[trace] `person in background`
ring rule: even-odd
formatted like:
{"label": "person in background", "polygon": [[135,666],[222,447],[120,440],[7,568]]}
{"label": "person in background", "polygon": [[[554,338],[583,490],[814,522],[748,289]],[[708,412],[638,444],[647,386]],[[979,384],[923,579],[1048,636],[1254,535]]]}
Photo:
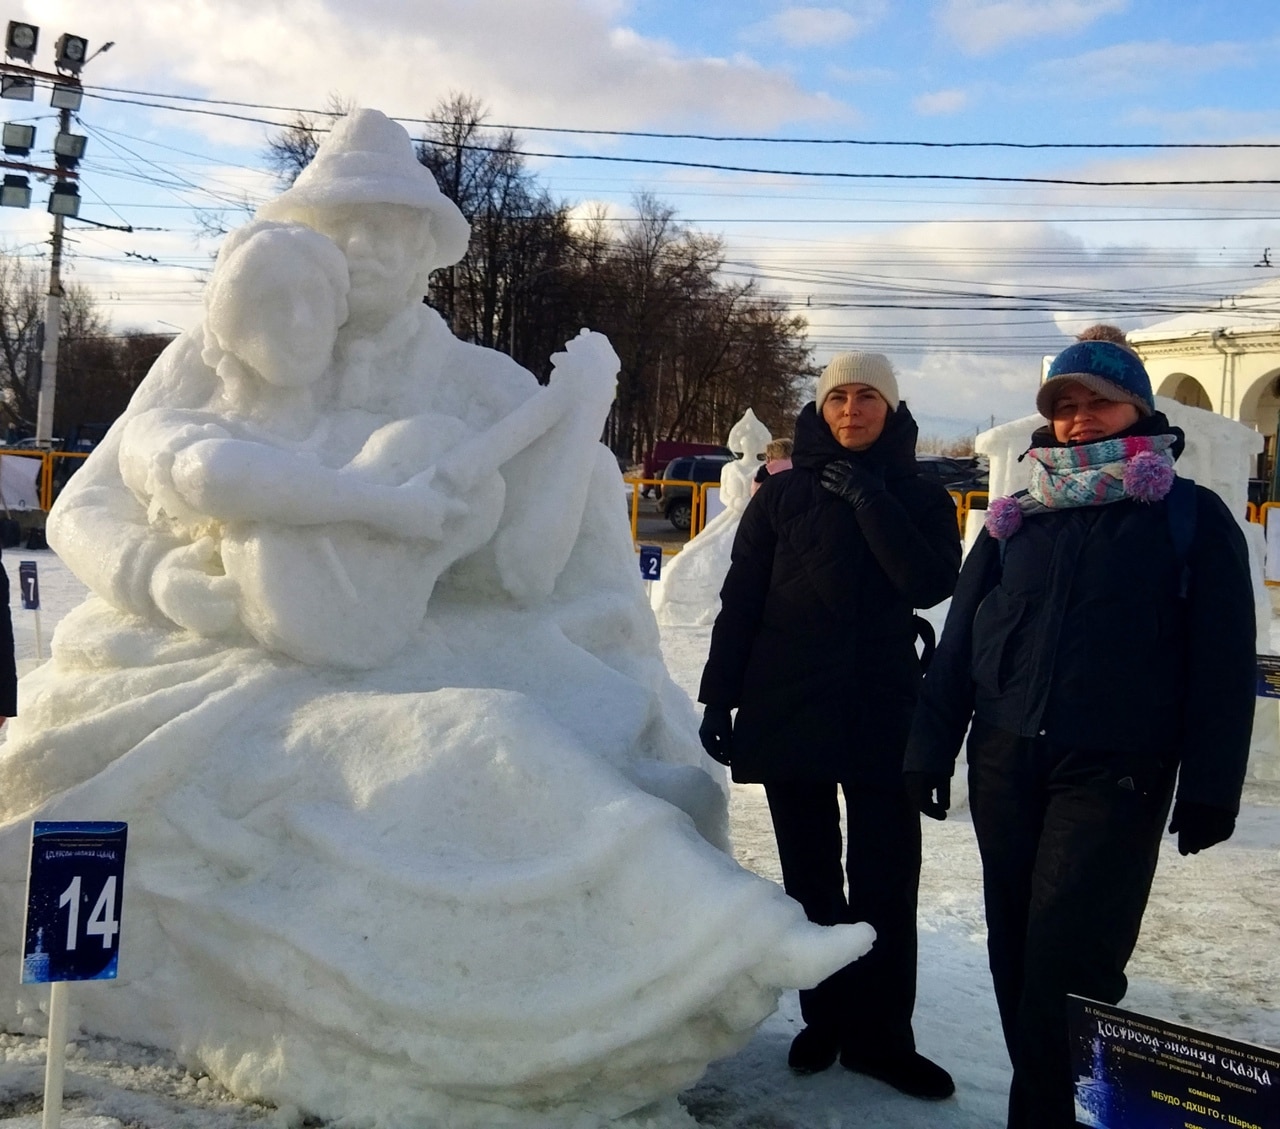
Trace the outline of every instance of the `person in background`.
{"label": "person in background", "polygon": [[17,715],[17,680],[14,637],[10,607],[10,588],[8,576],[0,563],[0,594],[4,595],[0,609],[0,727],[10,718]]}
{"label": "person in background", "polygon": [[1070,346],[1053,360],[1035,403],[1047,422],[1030,439],[1031,489],[990,503],[984,528],[966,560],[916,714],[905,759],[907,786],[925,815],[945,819],[954,762],[967,728],[970,807],[982,860],[990,968],[1013,1073],[1008,1112],[1008,1129],[1067,1129],[1075,1125],[1067,1014],[1068,993],[1116,1004],[1126,993],[1125,967],[1138,936],[1177,777],[1171,829],[1184,856],[1226,840],[1233,832],[1249,750],[1255,695],[1255,620],[1245,537],[1219,496],[1174,474],[1184,435],[1155,409],[1149,378],[1137,354],[1117,343],[1094,338]]}
{"label": "person in background", "polygon": [[793,440],[785,438],[771,440],[767,445],[765,451],[765,460],[757,471],[752,481],[751,493],[752,497],[768,477],[790,469],[792,465],[791,456],[793,448]]}
{"label": "person in background", "polygon": [[[918,477],[915,460],[917,425],[900,397],[891,363],[879,353],[845,353],[833,358],[796,422],[792,470],[769,476],[741,517],[698,698],[706,705],[700,735],[710,756],[731,767],[734,781],[764,783],[774,827],[785,888],[817,924],[867,921],[878,934],[872,952],[799,996],[805,1025],[791,1044],[788,1063],[799,1074],[825,1070],[837,1061],[916,1097],[942,1099],[955,1092],[949,1073],[916,1051],[912,1023],[916,984],[916,909],[921,851],[920,818],[902,784],[902,756],[920,678],[912,608],[932,606],[952,594],[961,551],[953,502],[941,486]],[[839,791],[847,808],[847,848],[843,857]]]}

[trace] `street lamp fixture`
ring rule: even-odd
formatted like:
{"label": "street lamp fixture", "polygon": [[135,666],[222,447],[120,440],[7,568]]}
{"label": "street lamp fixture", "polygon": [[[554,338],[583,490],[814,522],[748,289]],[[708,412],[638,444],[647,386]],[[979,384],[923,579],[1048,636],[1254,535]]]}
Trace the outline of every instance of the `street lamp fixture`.
{"label": "street lamp fixture", "polygon": [[35,25],[17,21],[9,21],[6,36],[6,57],[15,58],[29,64],[33,61],[38,42],[39,30]]}
{"label": "street lamp fixture", "polygon": [[50,102],[52,108],[68,110],[74,112],[80,109],[83,97],[83,90],[81,86],[61,83],[55,83],[52,88]]}
{"label": "street lamp fixture", "polygon": [[2,74],[0,78],[0,98],[28,101],[34,100],[35,83],[34,79],[26,75],[10,74]]}
{"label": "street lamp fixture", "polygon": [[77,75],[87,58],[88,40],[82,37],[66,33],[59,37],[55,45],[55,65],[59,71]]}
{"label": "street lamp fixture", "polygon": [[72,183],[63,181],[54,186],[49,198],[47,211],[55,216],[74,217],[78,215],[80,203],[79,187]]}
{"label": "street lamp fixture", "polygon": [[32,125],[13,123],[4,123],[2,137],[2,145],[5,155],[22,156],[28,156],[35,142],[36,127]]}
{"label": "street lamp fixture", "polygon": [[3,177],[3,185],[0,189],[0,207],[11,207],[26,208],[30,206],[31,190],[28,178],[22,175],[8,174]]}
{"label": "street lamp fixture", "polygon": [[83,135],[77,135],[66,132],[59,132],[55,138],[53,149],[58,167],[68,169],[74,168],[82,158],[87,144],[87,137]]}

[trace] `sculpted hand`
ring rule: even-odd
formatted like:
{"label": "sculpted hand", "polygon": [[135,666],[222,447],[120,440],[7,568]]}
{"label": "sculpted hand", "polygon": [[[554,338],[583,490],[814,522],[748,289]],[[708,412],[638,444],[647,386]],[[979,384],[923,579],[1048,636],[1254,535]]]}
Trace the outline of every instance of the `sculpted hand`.
{"label": "sculpted hand", "polygon": [[210,571],[217,555],[217,547],[212,538],[204,537],[192,544],[173,549],[160,559],[151,575],[150,588],[151,596],[160,612],[177,625],[202,635],[212,636],[226,633],[234,627],[238,619],[237,586],[230,578]]}
{"label": "sculpted hand", "polygon": [[884,490],[883,482],[874,474],[844,459],[837,459],[827,464],[823,469],[820,479],[822,486],[836,495],[857,510]]}
{"label": "sculpted hand", "polygon": [[940,773],[919,771],[906,771],[903,775],[905,788],[912,801],[921,813],[939,821],[945,820],[950,802],[950,778]]}
{"label": "sculpted hand", "polygon": [[707,705],[704,710],[704,715],[699,732],[700,741],[708,755],[722,765],[730,766],[732,751],[732,720],[730,710],[723,707]]}
{"label": "sculpted hand", "polygon": [[432,467],[411,478],[401,486],[390,488],[382,519],[377,525],[392,535],[413,539],[439,540],[444,537],[444,522],[450,518],[465,515],[470,507],[433,486],[436,470]]}
{"label": "sculpted hand", "polygon": [[1224,809],[1181,799],[1175,803],[1169,827],[1169,833],[1178,833],[1178,852],[1184,856],[1197,853],[1230,838],[1235,828],[1235,815]]}

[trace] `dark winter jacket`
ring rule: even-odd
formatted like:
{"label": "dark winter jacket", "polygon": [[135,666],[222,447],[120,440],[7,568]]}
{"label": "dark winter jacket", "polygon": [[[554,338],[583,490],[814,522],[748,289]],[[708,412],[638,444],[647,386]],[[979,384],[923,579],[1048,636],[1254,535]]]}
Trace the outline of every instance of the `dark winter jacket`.
{"label": "dark winter jacket", "polygon": [[[1026,515],[1021,529],[1008,538],[1002,564],[999,543],[983,530],[966,560],[942,637],[925,681],[906,756],[906,769],[950,773],[971,718],[1022,737],[1044,736],[1059,746],[1111,751],[1121,761],[1181,767],[1180,798],[1236,811],[1248,756],[1255,698],[1255,619],[1247,544],[1237,523],[1216,493],[1196,486],[1194,534],[1184,564],[1178,563],[1166,501],[1144,503],[1133,500]],[[1142,428],[1175,431],[1158,415]]]}
{"label": "dark winter jacket", "polygon": [[[797,420],[792,471],[769,477],[743,512],[698,697],[703,703],[738,709],[733,735],[732,772],[738,782],[861,781],[895,784],[921,674],[914,648],[913,608],[933,606],[953,591],[960,555],[955,506],[943,487],[917,476],[914,453],[917,427],[904,403],[889,417],[880,439],[864,453],[841,448],[811,402]],[[836,459],[847,459],[874,475],[885,487],[858,510],[820,484],[820,470]]]}

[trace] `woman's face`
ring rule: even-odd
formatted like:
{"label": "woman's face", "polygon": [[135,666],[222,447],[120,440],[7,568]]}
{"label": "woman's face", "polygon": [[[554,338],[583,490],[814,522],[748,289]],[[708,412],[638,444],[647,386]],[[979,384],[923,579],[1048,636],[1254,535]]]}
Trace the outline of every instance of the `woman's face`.
{"label": "woman's face", "polygon": [[1055,437],[1060,443],[1088,443],[1111,437],[1131,426],[1140,418],[1140,412],[1133,403],[1109,400],[1077,382],[1068,382],[1062,387],[1053,403],[1051,421]]}
{"label": "woman's face", "polygon": [[847,450],[862,451],[870,447],[882,435],[889,412],[888,404],[881,394],[868,385],[857,383],[837,386],[827,395],[822,408],[822,415],[837,442]]}

